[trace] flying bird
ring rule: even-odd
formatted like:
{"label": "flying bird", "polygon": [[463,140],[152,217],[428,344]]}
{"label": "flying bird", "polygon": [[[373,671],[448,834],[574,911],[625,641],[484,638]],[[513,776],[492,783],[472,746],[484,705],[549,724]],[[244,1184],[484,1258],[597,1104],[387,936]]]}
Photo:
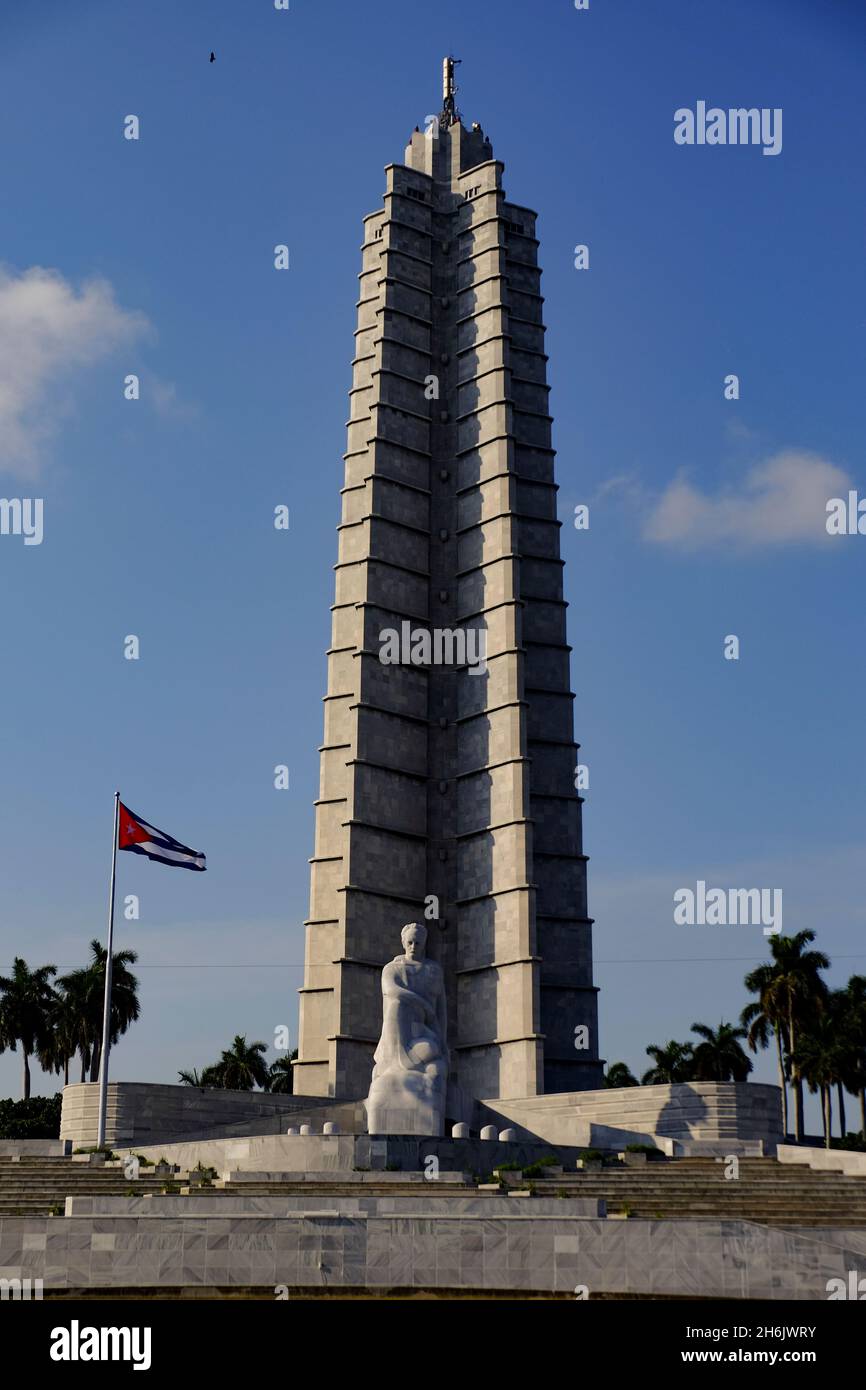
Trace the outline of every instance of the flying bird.
{"label": "flying bird", "polygon": [[211,63],[215,61],[215,53],[211,51],[210,56],[210,61]]}

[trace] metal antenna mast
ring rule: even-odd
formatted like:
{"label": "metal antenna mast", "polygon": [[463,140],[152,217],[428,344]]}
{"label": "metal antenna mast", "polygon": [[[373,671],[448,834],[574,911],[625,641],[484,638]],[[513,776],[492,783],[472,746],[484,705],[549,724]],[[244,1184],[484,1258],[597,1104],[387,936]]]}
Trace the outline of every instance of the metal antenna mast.
{"label": "metal antenna mast", "polygon": [[455,68],[462,61],[450,55],[443,58],[443,108],[440,118],[440,126],[447,128],[461,119],[455,100],[458,89],[456,82]]}

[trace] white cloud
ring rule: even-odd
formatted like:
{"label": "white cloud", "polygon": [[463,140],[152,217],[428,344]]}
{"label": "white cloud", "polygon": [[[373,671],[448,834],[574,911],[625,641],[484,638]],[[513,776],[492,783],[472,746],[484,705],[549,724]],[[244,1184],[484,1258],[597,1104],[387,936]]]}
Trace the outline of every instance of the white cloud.
{"label": "white cloud", "polygon": [[637,508],[643,508],[647,505],[646,488],[634,470],[627,473],[616,474],[601,480],[591,499],[595,504],[612,497],[614,501],[621,501],[626,505]]}
{"label": "white cloud", "polygon": [[142,401],[150,400],[157,414],[161,417],[171,420],[188,421],[197,418],[199,413],[197,405],[192,402],[186,402],[180,399],[175,384],[158,377],[153,372],[143,372],[141,376],[142,384]]}
{"label": "white cloud", "polygon": [[35,266],[16,274],[0,267],[0,470],[23,476],[38,474],[64,406],[63,392],[74,375],[116,348],[128,344],[149,330],[148,320],[141,312],[125,310],[117,303],[111,285],[101,277],[87,281],[76,290],[59,272]]}
{"label": "white cloud", "polygon": [[730,418],[726,419],[725,428],[725,433],[729,439],[740,442],[748,442],[758,438],[758,432],[746,425],[744,421],[736,417]]}
{"label": "white cloud", "polygon": [[845,471],[817,455],[804,451],[784,450],[750,469],[739,489],[730,489],[713,494],[702,491],[682,475],[670,483],[645,520],[643,531],[644,539],[684,549],[696,549],[717,546],[761,547],[795,543],[820,544],[828,540],[826,528],[826,504],[831,497],[845,496],[851,483]]}

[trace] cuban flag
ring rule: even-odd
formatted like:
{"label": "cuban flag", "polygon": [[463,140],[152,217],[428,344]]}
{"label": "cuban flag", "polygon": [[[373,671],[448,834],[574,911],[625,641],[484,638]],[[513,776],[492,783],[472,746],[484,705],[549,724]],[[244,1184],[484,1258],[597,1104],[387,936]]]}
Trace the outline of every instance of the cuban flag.
{"label": "cuban flag", "polygon": [[131,851],[167,865],[198,871],[206,871],[206,856],[184,845],[166,833],[155,828],[134,813],[121,802],[119,806],[118,849]]}

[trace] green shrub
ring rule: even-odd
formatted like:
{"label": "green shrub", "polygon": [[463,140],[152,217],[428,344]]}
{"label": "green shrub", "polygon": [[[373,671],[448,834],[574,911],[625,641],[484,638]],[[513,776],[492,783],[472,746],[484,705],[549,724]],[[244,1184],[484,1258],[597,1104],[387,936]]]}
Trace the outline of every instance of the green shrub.
{"label": "green shrub", "polygon": [[866,1141],[862,1132],[854,1133],[849,1131],[843,1139],[831,1139],[831,1147],[837,1149],[845,1151],[866,1152]]}
{"label": "green shrub", "polygon": [[663,1152],[656,1146],[652,1144],[638,1143],[626,1144],[624,1151],[628,1153],[643,1153],[649,1158],[660,1158],[664,1157]]}
{"label": "green shrub", "polygon": [[560,1159],[554,1155],[548,1155],[523,1168],[524,1176],[529,1179],[544,1177],[546,1168],[560,1165]]}
{"label": "green shrub", "polygon": [[596,1149],[590,1148],[581,1151],[580,1156],[581,1160],[586,1161],[601,1161],[604,1157],[602,1151]]}
{"label": "green shrub", "polygon": [[62,1098],[61,1092],[51,1097],[32,1097],[27,1100],[15,1101],[11,1099],[0,1099],[0,1139],[59,1139]]}

